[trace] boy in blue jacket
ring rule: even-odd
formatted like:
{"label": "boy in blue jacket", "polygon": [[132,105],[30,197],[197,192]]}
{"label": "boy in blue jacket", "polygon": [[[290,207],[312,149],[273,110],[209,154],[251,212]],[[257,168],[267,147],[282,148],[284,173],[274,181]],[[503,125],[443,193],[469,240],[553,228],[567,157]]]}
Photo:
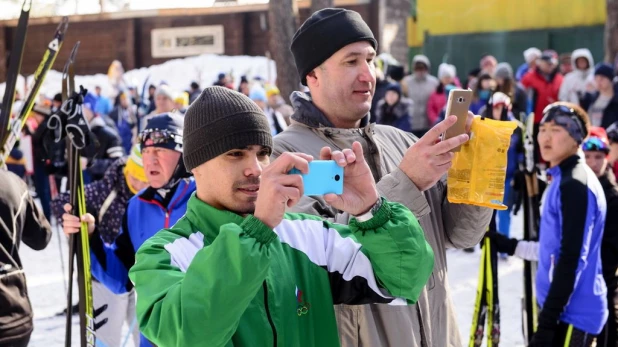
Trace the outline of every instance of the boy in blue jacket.
{"label": "boy in blue jacket", "polygon": [[608,317],[606,285],[603,277],[600,252],[606,213],[606,201],[602,186],[594,173],[577,154],[579,147],[589,133],[590,124],[588,116],[580,107],[573,104],[560,102],[549,105],[543,112],[538,139],[541,155],[549,164],[548,175],[551,179],[543,198],[538,243],[508,239],[496,233],[490,235],[496,242],[498,251],[516,255],[526,260],[539,260],[536,281],[537,303],[541,308],[538,320],[538,326],[531,345],[535,347],[558,346],[591,346],[594,339],[601,331]]}

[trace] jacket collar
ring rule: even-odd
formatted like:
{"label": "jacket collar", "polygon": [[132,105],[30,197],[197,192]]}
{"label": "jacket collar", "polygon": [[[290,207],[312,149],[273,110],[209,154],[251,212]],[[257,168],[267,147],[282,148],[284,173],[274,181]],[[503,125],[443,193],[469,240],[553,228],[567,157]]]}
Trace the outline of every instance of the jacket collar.
{"label": "jacket collar", "polygon": [[[291,118],[297,122],[312,128],[336,128],[328,119],[313,103],[309,93],[297,92],[293,92],[290,98],[295,111]],[[360,127],[363,128],[368,124],[369,118],[369,113],[361,121]]]}
{"label": "jacket collar", "polygon": [[568,171],[570,170],[574,167],[579,163],[580,159],[579,155],[575,154],[565,159],[558,165],[554,167],[548,169],[548,173],[552,175],[553,176],[555,176],[561,172]]}
{"label": "jacket collar", "polygon": [[197,229],[205,235],[215,237],[218,235],[220,227],[225,224],[241,224],[245,218],[233,212],[225,210],[220,210],[200,200],[194,191],[191,196],[187,206],[186,217]]}

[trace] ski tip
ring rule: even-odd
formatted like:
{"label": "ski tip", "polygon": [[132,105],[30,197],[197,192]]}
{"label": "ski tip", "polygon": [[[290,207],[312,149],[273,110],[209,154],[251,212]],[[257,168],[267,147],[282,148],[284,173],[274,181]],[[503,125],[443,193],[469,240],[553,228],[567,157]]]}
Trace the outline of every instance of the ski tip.
{"label": "ski tip", "polygon": [[31,8],[32,2],[32,0],[24,0],[24,2],[22,6],[22,11],[25,12],[29,12]]}
{"label": "ski tip", "polygon": [[68,16],[63,16],[57,28],[56,33],[56,37],[58,37],[62,40],[68,28],[69,20]]}

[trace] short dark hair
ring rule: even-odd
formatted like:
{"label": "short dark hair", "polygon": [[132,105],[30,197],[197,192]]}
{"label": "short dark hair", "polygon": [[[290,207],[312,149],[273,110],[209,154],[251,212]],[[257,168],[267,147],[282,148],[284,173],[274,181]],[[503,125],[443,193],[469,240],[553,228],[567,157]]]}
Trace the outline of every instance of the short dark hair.
{"label": "short dark hair", "polygon": [[196,82],[192,82],[190,85],[191,88],[194,89],[199,89],[199,84]]}

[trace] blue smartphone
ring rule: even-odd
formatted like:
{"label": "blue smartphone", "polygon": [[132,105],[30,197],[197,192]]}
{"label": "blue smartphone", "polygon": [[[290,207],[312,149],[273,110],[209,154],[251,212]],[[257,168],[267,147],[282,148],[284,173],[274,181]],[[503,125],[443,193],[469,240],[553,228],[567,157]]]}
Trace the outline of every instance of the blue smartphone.
{"label": "blue smartphone", "polygon": [[309,172],[306,174],[302,174],[299,170],[295,169],[290,170],[289,174],[299,174],[303,177],[304,195],[309,196],[323,195],[331,193],[339,195],[343,193],[343,188],[344,170],[333,160],[315,160],[310,162],[309,163]]}

